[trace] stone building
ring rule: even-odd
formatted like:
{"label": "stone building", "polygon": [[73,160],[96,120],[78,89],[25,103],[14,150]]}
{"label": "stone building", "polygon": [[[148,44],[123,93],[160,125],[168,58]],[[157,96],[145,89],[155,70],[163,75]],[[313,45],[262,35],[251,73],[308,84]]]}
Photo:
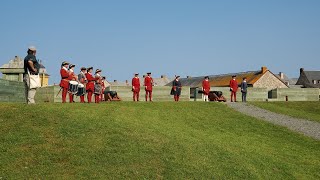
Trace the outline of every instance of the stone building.
{"label": "stone building", "polygon": [[298,80],[296,84],[297,85],[302,85],[302,87],[309,88],[320,88],[320,71],[305,71],[304,68],[300,68],[300,75]]}
{"label": "stone building", "polygon": [[[2,79],[13,81],[16,81],[23,82],[24,66],[24,60],[18,56],[15,56],[14,59],[10,60],[7,64],[2,65],[0,68],[0,72],[3,74]],[[41,85],[44,86],[48,86],[49,76],[49,74],[47,74],[46,69],[40,61],[40,66],[39,73],[41,81]]]}

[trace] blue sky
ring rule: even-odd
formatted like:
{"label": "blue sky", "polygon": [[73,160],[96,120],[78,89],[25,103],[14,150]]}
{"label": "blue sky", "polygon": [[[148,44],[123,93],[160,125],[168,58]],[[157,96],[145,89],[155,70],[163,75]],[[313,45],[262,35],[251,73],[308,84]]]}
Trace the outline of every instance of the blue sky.
{"label": "blue sky", "polygon": [[209,75],[254,70],[258,70],[263,66],[267,66],[273,73],[284,72],[290,77],[298,77],[300,67],[310,70],[319,70],[320,48],[320,0],[211,0],[109,0],[94,0],[90,1],[78,0],[63,1],[59,0],[52,1],[34,0],[27,1],[15,0],[1,1],[0,12],[0,38],[0,64],[4,64],[16,55],[25,58],[27,46],[33,45],[37,47],[38,51],[37,57],[43,61],[51,77],[50,84],[60,82],[59,70],[62,61],[66,60],[76,64],[77,73],[81,66],[100,68],[109,81],[116,79],[122,81],[131,79],[135,71],[144,74],[150,70],[155,78],[165,74],[169,76],[180,75],[184,77],[188,75],[194,76]]}

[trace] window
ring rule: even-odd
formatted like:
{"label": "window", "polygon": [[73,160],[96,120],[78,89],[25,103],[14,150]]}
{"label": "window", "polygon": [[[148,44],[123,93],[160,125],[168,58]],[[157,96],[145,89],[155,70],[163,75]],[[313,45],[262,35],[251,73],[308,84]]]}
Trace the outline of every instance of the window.
{"label": "window", "polygon": [[320,84],[320,80],[318,80],[318,84]]}

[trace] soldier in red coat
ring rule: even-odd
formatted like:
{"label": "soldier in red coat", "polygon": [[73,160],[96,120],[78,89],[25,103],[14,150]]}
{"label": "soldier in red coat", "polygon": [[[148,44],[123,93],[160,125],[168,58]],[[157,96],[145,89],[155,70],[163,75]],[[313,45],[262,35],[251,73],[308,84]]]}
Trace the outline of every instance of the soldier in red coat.
{"label": "soldier in red coat", "polygon": [[210,87],[209,76],[205,76],[204,80],[202,82],[202,89],[203,93],[204,101],[209,101],[209,98],[208,98],[210,91]]}
{"label": "soldier in red coat", "polygon": [[147,102],[148,97],[149,95],[149,101],[152,101],[152,94],[153,78],[151,76],[151,72],[148,72],[147,75],[144,80],[145,91],[146,93],[145,98]]}
{"label": "soldier in red coat", "polygon": [[[77,76],[74,72],[75,65],[74,64],[70,64],[69,67],[69,78],[67,78],[71,81],[78,81],[78,77]],[[69,92],[69,102],[72,103],[74,102],[74,92]]]}
{"label": "soldier in red coat", "polygon": [[[236,99],[236,95],[238,88],[238,82],[236,81],[236,77],[237,76],[233,75],[231,81],[230,79],[229,87],[230,85],[231,97],[231,102],[236,102],[237,102]],[[233,95],[234,97],[234,101],[233,100]]]}
{"label": "soldier in red coat", "polygon": [[135,75],[132,79],[132,85],[133,97],[133,101],[139,101],[140,84],[140,80],[138,75],[140,74],[136,73],[135,74]]}
{"label": "soldier in red coat", "polygon": [[59,84],[62,89],[62,103],[66,103],[66,98],[68,90],[70,78],[69,80],[69,74],[70,74],[68,69],[69,63],[65,61],[63,61],[61,67],[60,71],[61,79],[60,84]]}
{"label": "soldier in red coat", "polygon": [[91,74],[93,70],[93,67],[89,67],[87,70],[87,73],[85,75],[87,79],[88,82],[87,83],[86,87],[87,95],[88,103],[91,103],[92,99],[92,95],[94,91],[94,81],[96,80],[92,74]]}

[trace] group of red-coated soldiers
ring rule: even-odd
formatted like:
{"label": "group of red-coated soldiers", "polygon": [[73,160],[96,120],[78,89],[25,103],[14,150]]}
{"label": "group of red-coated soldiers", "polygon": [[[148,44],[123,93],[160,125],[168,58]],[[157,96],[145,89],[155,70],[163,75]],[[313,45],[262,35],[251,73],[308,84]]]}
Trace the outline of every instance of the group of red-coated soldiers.
{"label": "group of red-coated soldiers", "polygon": [[[152,77],[151,76],[151,72],[148,72],[146,77],[144,78],[145,94],[145,101],[148,101],[148,97],[149,97],[149,101],[152,101],[152,93],[154,82]],[[133,97],[133,101],[139,101],[140,89],[140,84],[139,73],[135,73],[134,77],[132,79],[132,87]]]}
{"label": "group of red-coated soldiers", "polygon": [[[75,65],[69,63],[64,61],[61,66],[60,74],[61,78],[60,86],[62,90],[62,102],[66,104],[66,97],[69,92],[69,101],[70,103],[74,102],[74,93],[69,91],[70,89],[70,82],[75,81],[84,85],[87,95],[87,102],[90,103],[92,102],[92,96],[94,93],[95,99],[95,103],[105,100],[104,96],[105,84],[105,77],[100,76],[101,70],[99,69],[95,70],[95,75],[92,74],[93,70],[93,67],[86,68],[82,67],[80,72],[77,76],[74,72]],[[154,82],[150,72],[144,77],[145,97],[145,101],[152,101],[152,93]],[[140,91],[140,82],[139,73],[135,73],[132,79],[132,83],[133,101],[139,101]],[[182,86],[180,80],[180,76],[176,76],[174,81],[172,83],[171,95],[174,95],[174,100],[178,101],[181,94]],[[210,86],[209,77],[205,76],[204,80],[202,82],[202,88],[204,101],[209,101]],[[238,89],[238,84],[235,78],[237,76],[232,76],[232,79],[229,84],[231,93],[231,102],[236,101],[236,93]],[[85,103],[84,93],[79,95],[81,103]]]}
{"label": "group of red-coated soldiers", "polygon": [[[69,102],[72,103],[74,102],[74,93],[70,91],[70,85],[71,81],[75,81],[81,84],[83,84],[87,93],[87,102],[90,103],[92,102],[92,96],[94,93],[95,99],[95,103],[99,103],[100,101],[104,100],[104,95],[103,93],[105,89],[105,85],[104,83],[105,77],[102,77],[101,74],[102,70],[98,69],[95,71],[95,75],[92,74],[93,70],[93,66],[88,68],[82,67],[80,72],[77,76],[74,71],[75,65],[68,62],[64,61],[61,66],[60,73],[61,77],[60,86],[62,90],[62,103],[66,103],[66,97],[69,92]],[[81,103],[85,103],[85,99],[84,97],[85,93],[81,93],[83,94],[79,94]]]}

